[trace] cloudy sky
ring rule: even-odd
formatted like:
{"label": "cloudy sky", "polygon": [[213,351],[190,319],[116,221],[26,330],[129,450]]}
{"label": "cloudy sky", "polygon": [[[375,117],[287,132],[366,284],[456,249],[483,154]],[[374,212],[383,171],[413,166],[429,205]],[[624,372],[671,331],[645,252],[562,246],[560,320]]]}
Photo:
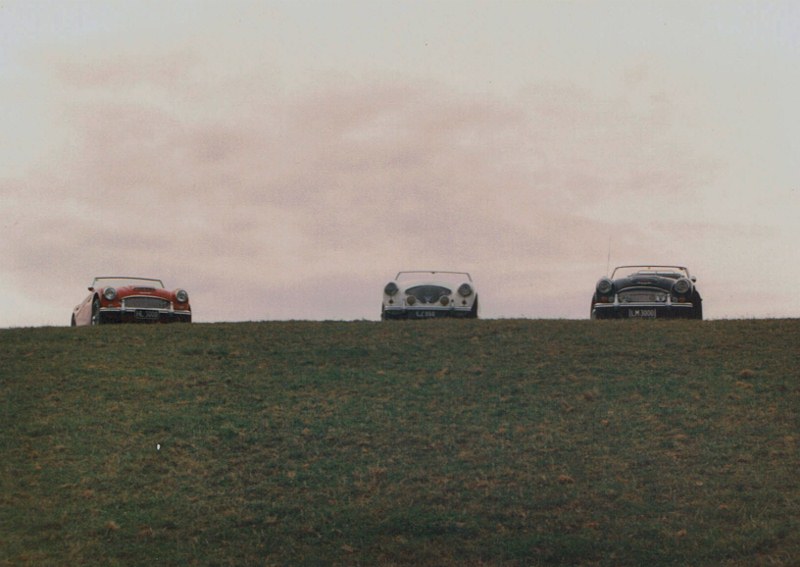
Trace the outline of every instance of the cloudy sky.
{"label": "cloudy sky", "polygon": [[146,275],[189,290],[197,322],[292,319],[378,319],[382,286],[401,269],[469,270],[481,294],[482,317],[586,318],[595,281],[616,264],[651,262],[686,264],[697,277],[707,318],[800,317],[800,104],[800,4],[793,0],[403,1],[0,0],[0,327],[65,325],[95,275]]}

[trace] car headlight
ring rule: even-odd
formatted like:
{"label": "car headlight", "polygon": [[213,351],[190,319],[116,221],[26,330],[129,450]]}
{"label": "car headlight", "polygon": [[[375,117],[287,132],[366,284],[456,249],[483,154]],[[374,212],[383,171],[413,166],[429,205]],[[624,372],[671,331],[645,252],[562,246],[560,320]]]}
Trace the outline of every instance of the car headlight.
{"label": "car headlight", "polygon": [[184,303],[188,302],[189,297],[187,292],[182,289],[178,289],[175,293],[176,300],[180,303]]}
{"label": "car headlight", "polygon": [[390,282],[384,287],[384,292],[386,295],[393,296],[397,293],[399,289],[395,282]]}
{"label": "car headlight", "polygon": [[608,294],[612,291],[613,287],[613,282],[608,278],[603,278],[598,281],[596,288],[598,293],[604,295]]}
{"label": "car headlight", "polygon": [[471,295],[473,291],[472,287],[467,283],[463,283],[458,289],[458,293],[463,297],[467,297]]}
{"label": "car headlight", "polygon": [[414,305],[416,302],[416,297],[412,295],[406,297],[406,303],[409,305]]}
{"label": "car headlight", "polygon": [[686,294],[690,290],[692,285],[689,279],[684,278],[680,278],[674,283],[673,288],[674,291],[679,294]]}
{"label": "car headlight", "polygon": [[111,287],[106,287],[103,292],[103,296],[106,300],[111,301],[113,301],[117,296],[117,292],[115,288]]}

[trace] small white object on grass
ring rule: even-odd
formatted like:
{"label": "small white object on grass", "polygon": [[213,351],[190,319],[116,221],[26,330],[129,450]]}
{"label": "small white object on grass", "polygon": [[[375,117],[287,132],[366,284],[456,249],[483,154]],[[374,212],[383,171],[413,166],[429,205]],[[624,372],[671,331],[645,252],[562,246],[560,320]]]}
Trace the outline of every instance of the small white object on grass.
{"label": "small white object on grass", "polygon": [[157,447],[157,451],[160,451],[160,444],[157,444],[156,449]]}

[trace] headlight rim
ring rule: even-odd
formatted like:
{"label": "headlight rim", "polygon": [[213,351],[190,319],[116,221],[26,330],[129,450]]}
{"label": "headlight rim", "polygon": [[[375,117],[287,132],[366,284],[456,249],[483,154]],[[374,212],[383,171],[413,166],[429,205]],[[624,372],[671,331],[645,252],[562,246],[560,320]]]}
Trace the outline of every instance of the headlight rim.
{"label": "headlight rim", "polygon": [[609,278],[606,277],[599,279],[596,285],[596,291],[601,295],[610,295],[614,288],[614,282]]}
{"label": "headlight rim", "polygon": [[690,293],[692,289],[692,282],[687,278],[678,278],[673,285],[673,290],[676,294],[681,295],[686,295]]}
{"label": "headlight rim", "polygon": [[399,287],[393,280],[385,285],[384,290],[384,294],[393,297],[399,292]]}
{"label": "headlight rim", "polygon": [[470,284],[465,282],[459,286],[458,290],[458,294],[463,297],[468,297],[474,294],[474,290]]}
{"label": "headlight rim", "polygon": [[117,291],[114,287],[110,286],[103,289],[102,295],[105,300],[110,301],[114,301],[118,295]]}
{"label": "headlight rim", "polygon": [[181,288],[175,291],[175,298],[178,303],[185,304],[189,302],[189,296],[188,292],[184,289]]}

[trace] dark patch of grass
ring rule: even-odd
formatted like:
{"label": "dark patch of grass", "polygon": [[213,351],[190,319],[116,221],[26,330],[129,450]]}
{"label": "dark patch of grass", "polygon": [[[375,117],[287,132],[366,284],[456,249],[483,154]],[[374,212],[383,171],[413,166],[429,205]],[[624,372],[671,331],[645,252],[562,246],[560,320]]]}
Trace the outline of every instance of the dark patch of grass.
{"label": "dark patch of grass", "polygon": [[293,322],[60,329],[0,330],[0,447],[3,457],[0,508],[0,564],[185,565],[189,564],[586,565],[790,565],[800,554],[800,484],[798,480],[800,323],[796,320],[679,322],[505,321],[374,322]]}

